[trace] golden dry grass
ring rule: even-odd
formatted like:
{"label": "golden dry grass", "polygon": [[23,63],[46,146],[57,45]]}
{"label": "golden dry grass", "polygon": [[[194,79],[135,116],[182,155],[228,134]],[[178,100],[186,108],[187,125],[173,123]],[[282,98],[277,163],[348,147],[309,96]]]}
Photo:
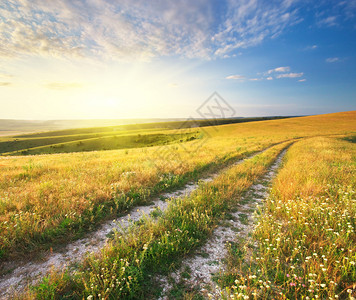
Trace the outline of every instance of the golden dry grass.
{"label": "golden dry grass", "polygon": [[[231,158],[237,159],[248,153],[260,150],[275,143],[295,138],[335,134],[349,134],[356,131],[356,111],[326,115],[219,126],[215,128],[207,127],[203,129],[210,138],[179,144],[164,146],[164,152],[160,147],[80,153],[45,155],[22,157],[0,157],[0,257],[10,254],[25,253],[41,244],[52,243],[57,239],[67,238],[108,216],[119,204],[113,201],[120,196],[125,205],[133,204],[137,197],[144,201],[155,191],[160,191],[178,184],[184,176],[201,170],[214,163],[220,164]],[[196,152],[197,142],[202,142],[201,146]],[[169,157],[163,154],[169,152]]]}

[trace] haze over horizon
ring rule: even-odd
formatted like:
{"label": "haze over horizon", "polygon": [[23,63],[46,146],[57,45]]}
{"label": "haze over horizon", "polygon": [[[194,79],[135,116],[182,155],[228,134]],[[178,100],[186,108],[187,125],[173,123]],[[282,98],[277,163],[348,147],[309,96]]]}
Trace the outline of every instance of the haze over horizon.
{"label": "haze over horizon", "polygon": [[76,1],[10,0],[0,4],[0,119],[18,119],[29,120],[171,118],[199,117],[196,110],[216,90],[235,111],[235,116],[310,115],[355,110],[356,93],[356,0],[342,1],[281,0],[275,1],[250,0],[234,1],[227,0],[167,1],[153,0],[148,3],[142,0],[135,1],[81,0]]}

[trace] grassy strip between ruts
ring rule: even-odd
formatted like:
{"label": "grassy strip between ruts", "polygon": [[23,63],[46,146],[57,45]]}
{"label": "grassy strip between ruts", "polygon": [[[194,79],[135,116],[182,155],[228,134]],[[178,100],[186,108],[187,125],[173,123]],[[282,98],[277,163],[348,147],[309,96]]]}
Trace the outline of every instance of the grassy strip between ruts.
{"label": "grassy strip between ruts", "polygon": [[[56,226],[44,226],[42,217],[38,214],[30,212],[21,212],[13,217],[12,222],[8,222],[0,223],[1,234],[0,239],[0,258],[4,259],[25,253],[32,252],[41,248],[48,248],[57,244],[80,237],[89,230],[93,230],[102,220],[114,217],[123,213],[138,205],[143,205],[149,203],[152,199],[152,197],[162,192],[171,190],[182,186],[191,180],[195,180],[200,177],[205,172],[214,172],[261,149],[254,148],[247,151],[227,154],[222,156],[211,162],[197,165],[193,171],[188,172],[181,174],[162,174],[161,179],[153,186],[149,186],[132,189],[125,193],[116,187],[112,186],[112,198],[98,203],[89,199],[87,201],[93,203],[80,213],[63,214],[62,216],[54,216],[63,220]],[[50,224],[50,218],[45,221]]]}
{"label": "grassy strip between ruts", "polygon": [[106,247],[98,254],[90,256],[78,267],[77,271],[71,274],[67,271],[60,273],[53,273],[25,294],[19,297],[23,299],[117,299],[121,298],[132,299],[154,298],[159,292],[159,288],[152,288],[152,280],[157,273],[165,273],[179,265],[179,258],[190,252],[204,242],[212,232],[214,226],[230,208],[236,205],[240,196],[265,172],[281,151],[291,143],[287,142],[273,147],[258,155],[232,168],[218,176],[213,182],[203,185],[194,193],[190,196],[171,203],[164,214],[156,220],[148,218],[134,226],[122,235],[117,234],[110,245]]}
{"label": "grassy strip between ruts", "polygon": [[[356,299],[356,240],[355,227],[356,217],[355,182],[355,145],[349,142],[328,138],[315,138],[298,142],[292,146],[285,157],[286,162],[274,182],[271,196],[264,206],[255,229],[252,241],[241,241],[240,246],[231,250],[227,259],[228,270],[220,278],[220,283],[227,288],[224,297],[232,299]],[[257,241],[259,246],[256,250],[252,245]]]}

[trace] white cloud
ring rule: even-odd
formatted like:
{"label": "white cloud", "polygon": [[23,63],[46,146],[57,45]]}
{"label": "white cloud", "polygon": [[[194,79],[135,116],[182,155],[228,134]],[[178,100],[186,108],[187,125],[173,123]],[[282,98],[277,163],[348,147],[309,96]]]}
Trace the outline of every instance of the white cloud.
{"label": "white cloud", "polygon": [[318,46],[316,45],[313,45],[305,47],[304,51],[305,50],[314,50],[318,48]]}
{"label": "white cloud", "polygon": [[274,72],[288,72],[290,71],[290,67],[286,66],[288,67],[278,67],[274,69],[268,70],[267,73],[270,74]]}
{"label": "white cloud", "polygon": [[281,0],[266,3],[261,0],[243,0],[239,1],[225,0],[222,4],[212,0],[185,0],[169,1],[153,0],[149,2],[142,0],[133,1],[127,0],[114,1],[102,0],[74,1],[70,0],[54,1],[32,0],[9,0],[0,5],[0,57],[17,57],[25,55],[61,57],[96,57],[112,59],[149,59],[155,56],[175,55],[208,59],[218,56],[233,56],[236,49],[254,46],[269,38],[274,38],[283,32],[287,26],[292,26],[298,20],[297,11],[293,4],[298,0]]}
{"label": "white cloud", "polygon": [[[17,57],[27,55],[78,58],[88,57],[118,59],[148,60],[156,56],[176,55],[191,58],[196,57],[206,59],[217,57],[232,57],[243,48],[255,46],[269,39],[276,38],[288,28],[302,21],[301,6],[306,4],[299,0],[278,0],[274,1],[252,0],[196,0],[192,1],[186,0],[167,1],[157,0],[120,0],[116,1],[106,0],[68,0],[54,1],[32,0],[8,0],[0,5],[0,57]],[[316,21],[319,26],[333,26],[344,16],[352,17],[356,9],[355,0],[351,0],[348,4],[340,4],[337,13],[324,12],[326,8],[332,6],[313,4],[311,8],[322,11],[316,17]],[[315,44],[309,49],[316,49]]]}
{"label": "white cloud", "polygon": [[245,79],[245,77],[241,75],[229,75],[231,76],[227,76],[226,79],[228,79],[241,80]]}
{"label": "white cloud", "polygon": [[329,16],[327,17],[326,17],[318,21],[318,25],[321,26],[325,26],[330,27],[338,25],[336,21],[337,21],[337,16]]}
{"label": "white cloud", "polygon": [[273,80],[273,77],[270,76],[265,79],[269,80]]}
{"label": "white cloud", "polygon": [[331,63],[337,62],[341,60],[337,57],[330,57],[332,58],[328,58],[327,57],[326,62]]}
{"label": "white cloud", "polygon": [[281,34],[287,26],[290,26],[298,21],[297,11],[293,6],[296,0],[288,0],[273,2],[269,2],[254,0],[249,0],[235,1],[229,0],[227,3],[227,11],[226,18],[220,27],[220,31],[213,36],[213,41],[219,44],[215,52],[216,55],[222,55],[233,51],[239,48],[245,48],[259,44],[267,38],[274,38]]}
{"label": "white cloud", "polygon": [[305,79],[301,79],[297,81],[301,82],[305,82],[307,80]]}
{"label": "white cloud", "polygon": [[276,78],[280,79],[281,78],[296,78],[301,77],[305,74],[302,72],[300,73],[289,73],[277,75]]}

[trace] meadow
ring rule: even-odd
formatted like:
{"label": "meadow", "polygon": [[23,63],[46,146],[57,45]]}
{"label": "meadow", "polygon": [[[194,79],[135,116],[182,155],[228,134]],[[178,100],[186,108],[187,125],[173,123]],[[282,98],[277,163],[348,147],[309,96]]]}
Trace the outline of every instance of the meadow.
{"label": "meadow", "polygon": [[[16,122],[12,121],[0,120],[0,133],[8,127],[13,130],[23,130],[26,125],[30,127],[36,125],[35,129],[40,132],[28,134],[20,134],[12,136],[0,137],[0,155],[31,155],[90,151],[135,148],[180,142],[199,138],[204,133],[196,128],[207,126],[215,126],[225,124],[251,122],[287,118],[285,117],[259,117],[255,118],[246,118],[224,119],[204,120],[202,119],[192,120],[132,124],[113,126],[82,128],[78,128],[50,131],[46,131],[49,125],[45,125],[48,123],[54,126],[53,122],[42,122],[28,121],[16,126]],[[79,126],[79,124],[87,124],[89,121],[73,122],[67,121],[67,127],[71,124]],[[64,120],[62,123],[66,124]]]}
{"label": "meadow", "polygon": [[[285,164],[274,181],[271,194],[264,206],[258,212],[257,223],[251,240],[239,240],[239,247],[231,250],[227,259],[228,271],[219,278],[220,284],[227,288],[229,298],[236,299],[246,298],[317,299],[352,299],[356,291],[356,237],[355,233],[356,211],[355,189],[356,151],[354,144],[341,139],[329,138],[314,138],[309,140],[301,141],[291,147],[285,159]],[[253,247],[256,240],[258,247]]]}
{"label": "meadow", "polygon": [[[190,196],[172,200],[167,209],[153,218],[147,218],[129,228],[124,234],[114,234],[111,242],[98,253],[90,255],[76,267],[76,272],[67,270],[55,271],[19,297],[31,299],[79,299],[156,298],[162,292],[153,274],[165,274],[178,267],[180,260],[202,245],[212,234],[214,228],[236,205],[244,194],[268,169],[282,150],[289,147],[283,165],[273,183],[271,195],[259,212],[258,220],[251,241],[240,241],[236,251],[231,251],[226,259],[227,269],[217,278],[217,283],[224,291],[221,296],[239,299],[243,297],[293,299],[300,294],[310,298],[339,296],[343,298],[355,293],[353,286],[356,280],[355,255],[355,153],[356,111],[336,114],[182,129],[176,137],[173,129],[143,129],[141,137],[158,137],[142,145],[121,144],[123,149],[115,150],[0,157],[0,261],[9,261],[34,256],[43,251],[78,238],[93,231],[104,221],[124,214],[137,205],[150,204],[152,197],[231,166],[210,183],[204,184]],[[57,134],[68,139],[66,143],[72,143],[71,134],[58,133],[34,136],[28,139],[57,139]],[[180,297],[200,299],[199,293],[187,294]],[[98,133],[80,132],[88,140]],[[234,165],[238,161],[256,152],[255,157]],[[250,249],[245,243],[259,245],[256,249]],[[36,147],[51,147],[46,144]]]}

